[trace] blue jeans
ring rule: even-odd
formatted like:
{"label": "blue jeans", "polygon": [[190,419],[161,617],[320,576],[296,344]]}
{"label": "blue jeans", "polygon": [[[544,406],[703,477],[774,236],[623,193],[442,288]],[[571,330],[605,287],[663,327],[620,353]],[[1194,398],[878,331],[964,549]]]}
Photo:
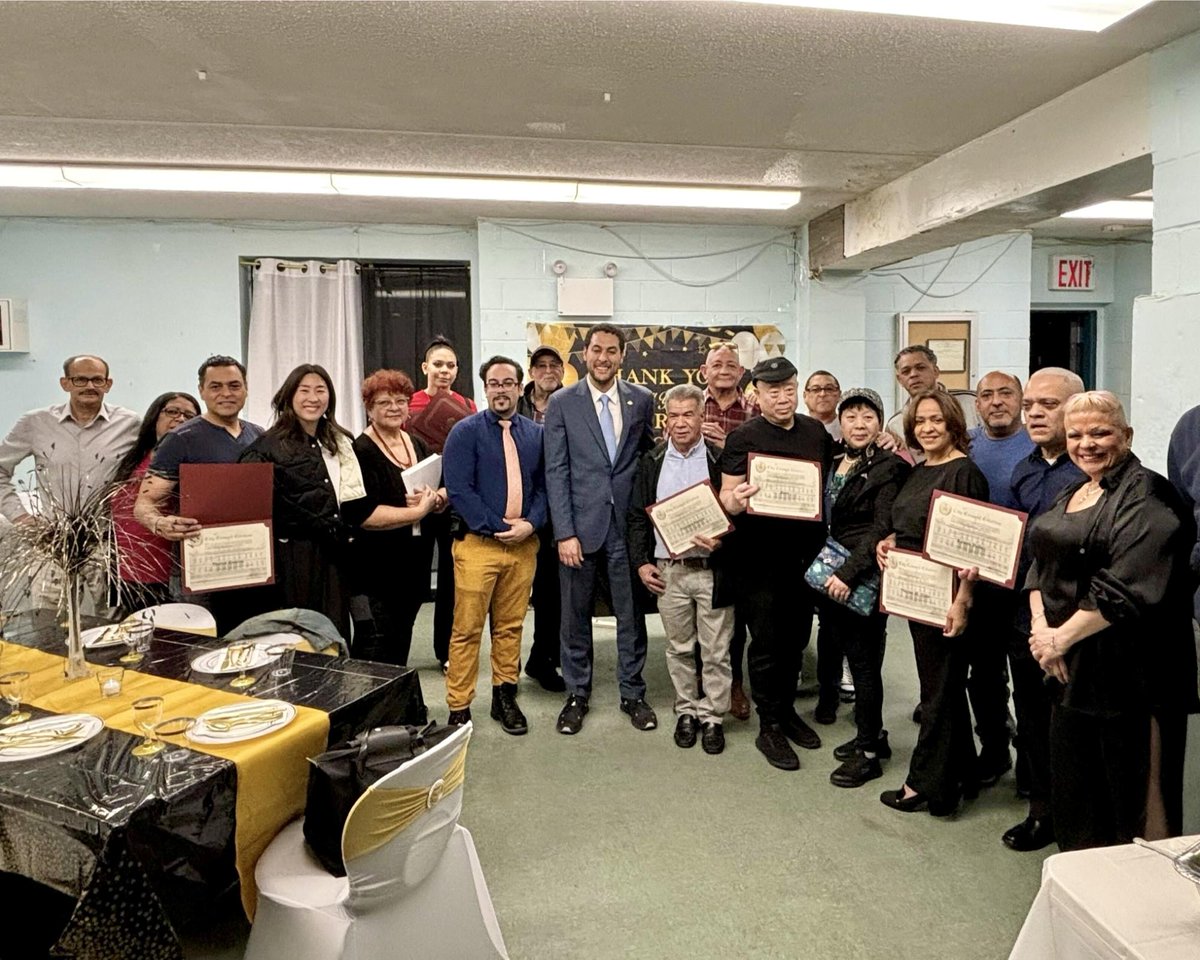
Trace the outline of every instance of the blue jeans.
{"label": "blue jeans", "polygon": [[592,681],[593,637],[591,620],[600,565],[606,565],[613,609],[617,622],[618,676],[620,697],[632,699],[644,698],[646,686],[642,675],[647,649],[644,631],[638,631],[632,587],[632,572],[625,542],[614,517],[610,524],[604,545],[597,551],[583,556],[582,566],[578,569],[559,564],[559,572],[562,600],[560,641],[563,677],[569,694],[590,697]]}

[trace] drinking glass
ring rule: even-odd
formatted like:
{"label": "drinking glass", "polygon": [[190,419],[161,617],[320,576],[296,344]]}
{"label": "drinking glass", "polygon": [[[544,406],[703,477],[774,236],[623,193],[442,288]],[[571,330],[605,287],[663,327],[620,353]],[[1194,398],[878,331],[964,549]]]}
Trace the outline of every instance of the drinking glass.
{"label": "drinking glass", "polygon": [[268,647],[266,652],[269,656],[277,657],[270,672],[270,676],[279,680],[291,676],[292,672],[296,646],[292,643],[280,643]]}
{"label": "drinking glass", "polygon": [[228,644],[228,654],[233,665],[241,668],[238,676],[229,683],[231,687],[237,689],[243,689],[253,685],[257,682],[257,678],[246,674],[247,665],[253,658],[257,647],[253,642],[243,641]]}
{"label": "drinking glass", "polygon": [[154,627],[152,622],[140,621],[124,625],[124,640],[129,650],[126,654],[119,658],[120,663],[140,663],[149,649],[153,635]]}
{"label": "drinking glass", "polygon": [[[187,733],[195,726],[196,720],[192,717],[181,716],[163,720],[156,725],[155,732],[159,738],[172,737],[185,738]],[[185,740],[180,738],[179,745],[180,749],[174,750],[164,755],[164,759],[170,763],[180,762],[189,756],[189,752],[185,747]]]}
{"label": "drinking glass", "polygon": [[28,671],[16,671],[0,675],[0,694],[12,709],[10,713],[0,721],[0,725],[10,725],[30,720],[31,714],[27,711],[22,711],[20,707],[21,702],[25,695],[26,685],[30,675]]}
{"label": "drinking glass", "polygon": [[133,702],[132,707],[135,725],[145,734],[145,739],[131,751],[134,756],[143,757],[153,756],[163,749],[165,744],[157,738],[156,728],[162,718],[164,699],[160,696],[141,697]]}

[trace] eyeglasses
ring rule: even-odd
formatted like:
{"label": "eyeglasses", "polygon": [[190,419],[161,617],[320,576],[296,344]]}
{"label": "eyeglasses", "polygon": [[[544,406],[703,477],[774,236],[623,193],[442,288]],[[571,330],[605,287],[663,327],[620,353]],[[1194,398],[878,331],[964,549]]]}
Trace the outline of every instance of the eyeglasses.
{"label": "eyeglasses", "polygon": [[78,388],[89,386],[102,387],[108,382],[108,378],[104,376],[89,377],[79,376],[74,376],[67,378],[72,385]]}
{"label": "eyeglasses", "polygon": [[485,382],[485,386],[489,389],[512,389],[518,386],[518,381],[514,379],[496,380],[489,379]]}
{"label": "eyeglasses", "polygon": [[805,388],[805,393],[816,394],[838,394],[840,391],[838,387],[834,386],[815,386]]}
{"label": "eyeglasses", "polygon": [[192,410],[170,407],[164,407],[160,414],[172,419],[180,419],[187,420],[197,416]]}
{"label": "eyeglasses", "polygon": [[403,409],[409,406],[409,398],[401,398],[399,399],[380,399],[373,402],[371,407],[381,409]]}

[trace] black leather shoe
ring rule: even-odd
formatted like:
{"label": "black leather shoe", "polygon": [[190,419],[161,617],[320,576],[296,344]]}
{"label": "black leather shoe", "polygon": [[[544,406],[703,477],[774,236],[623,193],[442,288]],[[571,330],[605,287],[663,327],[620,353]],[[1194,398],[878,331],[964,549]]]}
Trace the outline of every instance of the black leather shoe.
{"label": "black leather shoe", "polygon": [[531,663],[526,665],[525,670],[526,675],[537,682],[542,688],[550,692],[564,692],[566,688],[564,680],[552,663],[548,663],[539,665]]}
{"label": "black leather shoe", "polygon": [[1009,749],[1005,748],[1004,752],[991,755],[980,755],[977,765],[977,779],[980,786],[985,787],[990,787],[996,784],[1001,777],[1013,767]]}
{"label": "black leather shoe", "polygon": [[490,714],[491,718],[499,721],[504,731],[512,735],[522,735],[528,732],[527,720],[518,706],[514,696],[516,685],[506,683],[493,686],[491,709]]}
{"label": "black leather shoe", "polygon": [[880,801],[886,806],[902,812],[917,812],[928,806],[928,799],[920,793],[916,793],[906,798],[903,784],[900,789],[885,792],[880,795]]}
{"label": "black leather shoe", "polygon": [[713,755],[720,754],[725,749],[725,740],[722,723],[710,722],[703,725],[701,740],[703,750],[707,754]]}
{"label": "black leather shoe", "polygon": [[695,716],[684,714],[678,718],[674,734],[674,742],[681,748],[692,748],[696,743],[699,730],[699,722]]}
{"label": "black leather shoe", "polygon": [[838,701],[827,702],[820,699],[814,711],[814,719],[818,724],[828,725],[834,723],[837,717]]}
{"label": "black leather shoe", "polygon": [[447,726],[464,725],[471,721],[471,712],[469,707],[458,710],[451,710],[448,717]]}
{"label": "black leather shoe", "polygon": [[1029,852],[1042,849],[1055,841],[1053,826],[1049,819],[1037,819],[1030,817],[1006,831],[1001,837],[1003,844],[1014,851],[1023,852]]}
{"label": "black leather shoe", "polygon": [[815,750],[821,748],[821,740],[818,734],[799,717],[793,715],[784,717],[780,722],[780,726],[786,737],[799,746],[805,749]]}
{"label": "black leather shoe", "polygon": [[755,742],[755,746],[766,758],[771,765],[782,770],[794,771],[800,768],[799,758],[791,747],[779,724],[768,724],[762,726]]}
{"label": "black leather shoe", "polygon": [[[835,759],[842,761],[846,761],[857,755],[861,755],[868,749],[859,747],[857,737],[836,747],[833,752]],[[888,740],[888,732],[884,729],[870,751],[880,760],[891,759],[892,753]]]}
{"label": "black leather shoe", "polygon": [[630,699],[622,698],[620,704],[620,709],[630,716],[632,725],[638,730],[647,731],[657,728],[657,718],[655,712],[643,698]]}
{"label": "black leather shoe", "polygon": [[573,695],[568,697],[566,702],[556,721],[556,729],[559,733],[569,735],[576,734],[582,729],[583,719],[589,708],[587,698],[579,695]]}
{"label": "black leather shoe", "polygon": [[830,774],[830,782],[836,786],[846,788],[855,788],[863,785],[871,780],[880,778],[883,774],[881,763],[877,757],[868,758],[860,754],[847,760]]}

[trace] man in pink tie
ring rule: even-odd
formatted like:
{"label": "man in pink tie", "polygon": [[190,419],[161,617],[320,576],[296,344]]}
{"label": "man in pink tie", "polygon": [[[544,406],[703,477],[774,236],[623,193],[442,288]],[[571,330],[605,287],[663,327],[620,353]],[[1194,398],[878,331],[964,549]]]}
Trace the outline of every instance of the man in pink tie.
{"label": "man in pink tie", "polygon": [[534,531],[547,521],[541,427],[517,412],[522,376],[520,364],[506,357],[494,356],[480,367],[488,408],[455,424],[444,448],[443,475],[454,517],[453,554],[456,590],[446,689],[450,725],[471,720],[470,705],[475,695],[481,637],[489,612],[491,617],[492,715],[506,732],[517,736],[527,732],[527,721],[515,702],[523,625],[536,566],[538,541]]}

